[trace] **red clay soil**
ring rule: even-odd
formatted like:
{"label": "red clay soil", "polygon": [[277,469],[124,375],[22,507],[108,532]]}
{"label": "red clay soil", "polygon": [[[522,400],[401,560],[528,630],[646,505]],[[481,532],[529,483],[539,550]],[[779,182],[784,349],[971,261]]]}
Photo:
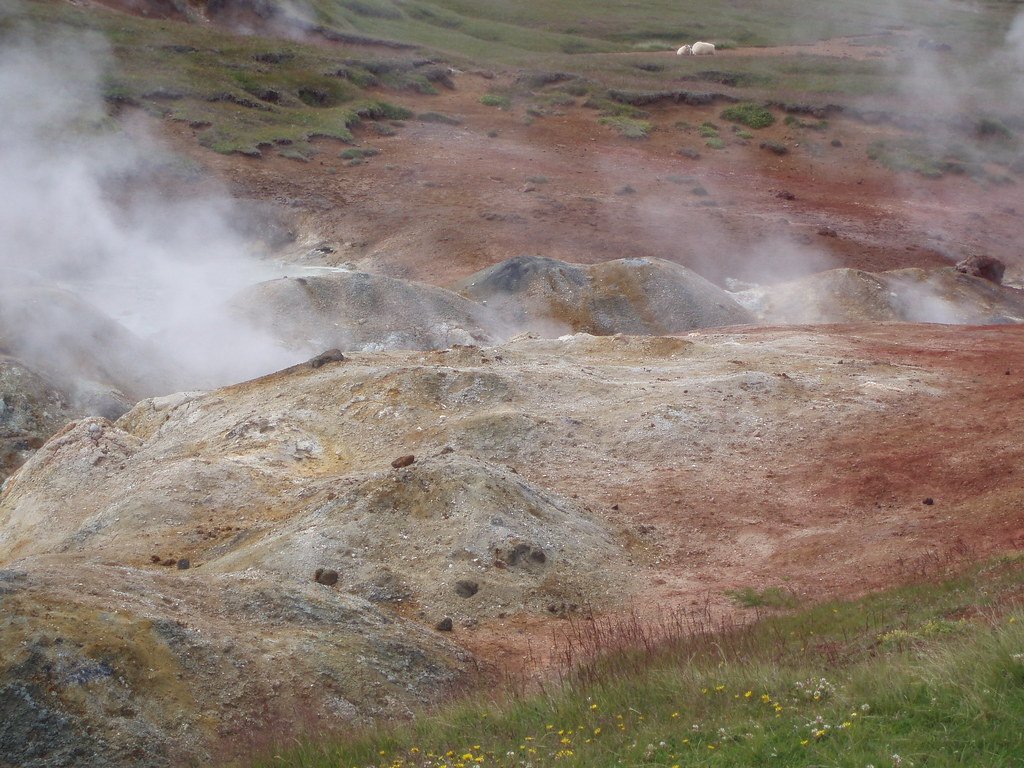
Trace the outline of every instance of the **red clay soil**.
{"label": "red clay soil", "polygon": [[[651,109],[655,129],[648,140],[628,140],[598,122],[598,112],[580,106],[546,107],[546,116],[530,118],[525,111],[533,102],[517,100],[509,111],[479,104],[480,96],[505,81],[474,74],[456,75],[456,89],[436,96],[380,94],[422,112],[438,112],[460,118],[460,126],[409,121],[388,138],[363,128],[357,140],[382,152],[358,166],[338,157],[345,146],[335,141],[317,141],[318,154],[309,164],[283,158],[270,147],[262,159],[219,155],[200,149],[187,125],[163,123],[176,148],[201,157],[239,196],[281,201],[300,213],[307,243],[327,242],[336,246],[335,262],[353,262],[363,269],[445,285],[493,263],[521,254],[538,254],[583,263],[626,257],[660,257],[681,263],[720,283],[727,277],[768,283],[840,265],[870,270],[950,264],[971,253],[994,255],[1010,264],[1008,280],[1021,275],[1018,211],[1024,210],[1024,189],[1017,185],[984,185],[963,175],[934,180],[891,172],[867,160],[867,146],[876,139],[896,134],[895,128],[834,118],[826,134],[777,123],[744,141],[719,117],[722,107],[660,106]],[[729,146],[724,150],[710,149],[694,129],[707,119],[717,123]],[[765,139],[787,143],[791,154],[780,157],[759,147]],[[679,155],[680,148],[700,152],[698,160]]]}

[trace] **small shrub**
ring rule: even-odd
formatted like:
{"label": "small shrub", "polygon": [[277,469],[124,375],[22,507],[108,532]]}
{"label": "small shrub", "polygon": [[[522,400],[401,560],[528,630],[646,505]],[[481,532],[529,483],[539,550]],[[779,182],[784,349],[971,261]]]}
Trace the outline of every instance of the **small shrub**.
{"label": "small shrub", "polygon": [[688,159],[695,160],[700,159],[700,154],[697,150],[687,147],[681,147],[675,152],[678,154]]}
{"label": "small shrub", "polygon": [[774,115],[764,106],[748,102],[734,105],[727,108],[720,114],[721,118],[733,122],[739,123],[751,128],[758,129],[772,125],[775,121]]}
{"label": "small shrub", "polygon": [[534,184],[544,184],[549,182],[549,178],[542,175],[536,176],[530,176],[526,177],[526,182]]}
{"label": "small shrub", "polygon": [[567,93],[553,92],[544,97],[545,101],[552,106],[573,106],[576,102],[575,97]]}
{"label": "small shrub", "polygon": [[426,112],[418,115],[417,119],[423,122],[444,124],[451,125],[461,125],[462,121],[458,118],[435,112]]}
{"label": "small shrub", "polygon": [[311,161],[311,154],[300,149],[292,147],[286,147],[277,153],[282,157],[299,162],[306,163]]}
{"label": "small shrub", "polygon": [[480,97],[479,102],[486,106],[496,107],[505,110],[509,109],[511,106],[511,100],[506,96],[488,93]]}
{"label": "small shrub", "polygon": [[709,192],[702,186],[698,185],[691,189],[691,194],[698,196],[708,196]]}
{"label": "small shrub", "polygon": [[725,148],[725,142],[721,138],[717,137],[712,137],[706,142],[706,146],[713,149],[720,150]]}
{"label": "small shrub", "polygon": [[698,134],[703,138],[713,138],[718,137],[718,127],[705,123],[698,128]]}
{"label": "small shrub", "polygon": [[772,141],[764,141],[759,144],[760,148],[771,152],[777,155],[782,156],[789,153],[789,148],[784,144],[776,141]]}
{"label": "small shrub", "polygon": [[829,126],[829,122],[824,119],[813,121],[806,121],[799,118],[794,115],[787,115],[784,121],[784,125],[819,131],[825,131]]}
{"label": "small shrub", "polygon": [[360,118],[372,120],[390,120],[395,121],[408,119],[413,116],[413,112],[405,107],[381,101],[382,102],[370,102],[363,104],[356,108],[356,113]]}
{"label": "small shrub", "polygon": [[748,131],[744,130],[738,130],[734,132],[737,137],[745,140],[749,140],[753,138],[753,134]]}
{"label": "small shrub", "polygon": [[622,136],[629,139],[644,139],[648,137],[652,127],[651,122],[623,116],[607,116],[599,119],[599,123],[610,127],[614,129]]}
{"label": "small shrub", "polygon": [[380,150],[372,147],[360,148],[353,147],[342,151],[339,156],[342,159],[350,160],[355,159],[362,159],[375,156],[379,154]]}

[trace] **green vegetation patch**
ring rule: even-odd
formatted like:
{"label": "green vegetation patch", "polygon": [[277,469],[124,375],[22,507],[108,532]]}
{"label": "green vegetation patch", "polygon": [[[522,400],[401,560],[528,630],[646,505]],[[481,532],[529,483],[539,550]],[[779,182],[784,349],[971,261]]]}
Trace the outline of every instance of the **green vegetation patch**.
{"label": "green vegetation patch", "polygon": [[872,143],[867,150],[868,157],[889,169],[898,172],[912,172],[927,178],[937,179],[949,173],[956,174],[964,174],[970,170],[970,160],[963,147],[938,148],[933,146],[923,139],[911,138],[880,140]]}
{"label": "green vegetation patch", "polygon": [[342,151],[338,156],[342,159],[350,160],[357,159],[363,159],[376,156],[380,154],[380,150],[372,147],[353,147]]}
{"label": "green vegetation patch", "polygon": [[731,106],[722,111],[720,115],[722,119],[737,123],[756,129],[768,127],[775,122],[775,117],[769,109],[763,105],[747,102]]}
{"label": "green vegetation patch", "polygon": [[491,93],[487,93],[479,98],[480,103],[486,106],[496,107],[501,109],[506,110],[511,108],[511,101],[508,96]]}
{"label": "green vegetation patch", "polygon": [[649,121],[619,115],[600,117],[598,123],[611,127],[622,136],[629,139],[647,139],[653,127]]}

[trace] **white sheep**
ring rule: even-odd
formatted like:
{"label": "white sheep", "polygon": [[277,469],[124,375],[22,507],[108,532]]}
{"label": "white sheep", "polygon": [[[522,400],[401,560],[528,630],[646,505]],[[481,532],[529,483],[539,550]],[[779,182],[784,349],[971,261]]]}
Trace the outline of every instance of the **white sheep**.
{"label": "white sheep", "polygon": [[677,55],[715,55],[715,45],[711,43],[699,41],[691,45],[687,44],[682,46],[676,51]]}

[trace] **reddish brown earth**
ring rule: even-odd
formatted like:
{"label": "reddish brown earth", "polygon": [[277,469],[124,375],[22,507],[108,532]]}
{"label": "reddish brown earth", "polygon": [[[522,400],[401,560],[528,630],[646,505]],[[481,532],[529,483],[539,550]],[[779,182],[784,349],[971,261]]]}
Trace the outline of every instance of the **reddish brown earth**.
{"label": "reddish brown earth", "polygon": [[[650,109],[655,129],[648,140],[628,140],[598,122],[598,112],[578,106],[546,107],[548,115],[528,120],[524,110],[533,102],[517,99],[509,112],[479,104],[479,96],[509,80],[464,73],[455,77],[456,89],[433,96],[380,94],[422,113],[431,111],[459,117],[461,126],[409,121],[392,137],[381,137],[364,128],[357,138],[362,145],[380,148],[381,154],[356,167],[337,156],[345,146],[335,141],[318,141],[319,154],[309,164],[283,158],[270,149],[262,159],[216,155],[198,148],[188,127],[170,122],[164,127],[178,148],[198,155],[240,196],[282,201],[298,208],[309,245],[325,240],[339,249],[330,259],[378,272],[446,285],[481,268],[519,254],[537,254],[583,263],[633,256],[659,257],[682,263],[718,283],[728,277],[768,282],[838,266],[875,270],[949,264],[970,253],[990,254],[1011,264],[1008,280],[1019,276],[1018,211],[1024,209],[1024,190],[1016,185],[985,185],[961,175],[935,180],[890,172],[866,159],[870,142],[899,133],[894,128],[832,117],[827,133],[785,126],[781,120],[743,145],[718,116],[722,107],[657,106]],[[707,148],[694,129],[707,119],[717,122],[730,146],[721,151]],[[792,151],[781,158],[758,147],[763,140],[784,141]],[[694,161],[676,153],[681,147],[696,150],[702,156]]]}
{"label": "reddish brown earth", "polygon": [[[810,348],[835,350],[834,370],[821,376],[843,376],[850,365],[898,368],[911,376],[944,381],[941,391],[902,393],[879,374],[877,416],[859,419],[855,430],[830,407],[780,400],[777,406],[800,424],[795,433],[774,434],[772,429],[736,435],[733,447],[698,467],[682,467],[668,454],[661,466],[621,461],[613,477],[554,475],[550,464],[533,480],[599,500],[631,530],[643,532],[634,540],[633,555],[646,562],[643,578],[650,586],[633,607],[641,616],[657,618],[678,611],[700,615],[736,611],[723,596],[733,589],[773,587],[791,591],[803,601],[860,595],[1000,553],[1024,549],[1024,448],[1016,437],[1024,426],[1024,331],[1018,327],[971,328],[889,324],[806,328]],[[554,630],[535,619],[469,635],[470,649],[519,669],[547,659]],[[747,341],[780,342],[780,329],[760,328],[743,333]],[[736,360],[738,370],[752,361]]]}

